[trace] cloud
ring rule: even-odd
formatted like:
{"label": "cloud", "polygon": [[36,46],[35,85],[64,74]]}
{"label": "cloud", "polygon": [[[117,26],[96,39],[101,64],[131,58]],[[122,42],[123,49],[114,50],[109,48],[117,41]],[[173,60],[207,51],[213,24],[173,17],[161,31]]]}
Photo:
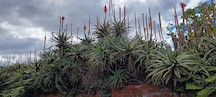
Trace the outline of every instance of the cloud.
{"label": "cloud", "polygon": [[36,38],[19,38],[12,36],[6,38],[5,39],[0,41],[0,53],[3,54],[7,54],[21,52],[27,52],[25,51],[29,52],[29,51],[34,49],[35,46],[39,46],[43,45],[43,41],[39,40]]}
{"label": "cloud", "polygon": [[[59,17],[61,16],[65,16],[66,23],[71,24],[69,23],[73,23],[73,28],[74,35],[76,32],[76,28],[80,27],[79,36],[82,36],[82,29],[83,23],[87,23],[89,15],[91,17],[93,22],[95,22],[96,18],[96,16],[101,16],[103,13],[103,5],[100,0],[93,0],[90,2],[87,0],[76,1],[74,0],[67,1],[61,0],[28,0],[1,0],[0,3],[0,35],[1,33],[0,40],[0,55],[3,56],[10,56],[14,54],[15,53],[29,53],[29,51],[33,51],[35,46],[37,46],[37,48],[41,50],[43,47],[43,43],[45,32],[47,36],[47,44],[49,47],[50,43],[51,32],[58,32],[59,26]],[[77,41],[76,37],[73,39]]]}

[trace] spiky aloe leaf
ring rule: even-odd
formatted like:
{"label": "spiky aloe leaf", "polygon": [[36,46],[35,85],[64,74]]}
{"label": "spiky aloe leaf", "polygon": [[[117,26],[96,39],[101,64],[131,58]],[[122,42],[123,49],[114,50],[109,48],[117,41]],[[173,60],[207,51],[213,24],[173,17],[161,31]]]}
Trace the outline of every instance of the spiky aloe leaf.
{"label": "spiky aloe leaf", "polygon": [[208,89],[204,89],[198,92],[197,93],[197,97],[207,97],[207,93],[209,92]]}
{"label": "spiky aloe leaf", "polygon": [[3,91],[1,95],[0,93],[0,96],[5,97],[22,97],[24,93],[25,90],[23,86],[19,86],[21,87],[18,87],[6,90]]}
{"label": "spiky aloe leaf", "polygon": [[203,88],[204,87],[200,85],[196,85],[192,83],[187,83],[186,85],[186,89],[189,90],[199,90]]}
{"label": "spiky aloe leaf", "polygon": [[212,75],[214,76],[211,76],[205,79],[205,81],[209,83],[215,81],[216,79],[216,75]]}
{"label": "spiky aloe leaf", "polygon": [[216,91],[216,88],[214,83],[212,84],[210,84],[205,87],[205,88],[198,92],[197,93],[197,97],[207,97],[212,94],[212,93]]}
{"label": "spiky aloe leaf", "polygon": [[124,82],[126,82],[128,77],[128,76],[125,70],[114,70],[116,71],[111,70],[112,73],[113,74],[108,77],[108,82],[110,86],[114,89],[118,89],[124,86]]}

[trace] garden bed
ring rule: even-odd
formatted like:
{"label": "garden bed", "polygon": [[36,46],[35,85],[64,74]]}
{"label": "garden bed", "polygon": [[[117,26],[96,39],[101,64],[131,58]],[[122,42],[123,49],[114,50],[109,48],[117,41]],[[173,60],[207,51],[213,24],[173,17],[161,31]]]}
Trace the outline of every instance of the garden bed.
{"label": "garden bed", "polygon": [[[154,85],[148,84],[141,84],[139,85],[127,85],[121,89],[120,90],[116,90],[112,91],[110,95],[112,96],[110,97],[187,97],[186,94],[181,94],[179,95],[173,92],[167,88],[165,87],[159,87]],[[99,91],[97,91],[96,95],[92,95],[89,93],[81,93],[76,96],[77,97],[102,97],[101,95],[101,92]],[[54,94],[43,95],[39,97],[61,97],[58,93],[52,93]],[[108,97],[106,96],[102,96],[104,97]]]}

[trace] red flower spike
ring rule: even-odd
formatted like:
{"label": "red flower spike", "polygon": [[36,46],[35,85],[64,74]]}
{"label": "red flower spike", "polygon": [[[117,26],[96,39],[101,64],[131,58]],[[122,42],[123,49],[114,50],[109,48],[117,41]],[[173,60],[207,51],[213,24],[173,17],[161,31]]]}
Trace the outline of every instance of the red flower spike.
{"label": "red flower spike", "polygon": [[61,18],[64,22],[65,17],[63,16]]}
{"label": "red flower spike", "polygon": [[84,32],[86,29],[86,25],[84,25]]}
{"label": "red flower spike", "polygon": [[105,4],[104,9],[104,13],[107,13],[107,8]]}
{"label": "red flower spike", "polygon": [[181,2],[180,5],[183,10],[187,5],[185,3]]}

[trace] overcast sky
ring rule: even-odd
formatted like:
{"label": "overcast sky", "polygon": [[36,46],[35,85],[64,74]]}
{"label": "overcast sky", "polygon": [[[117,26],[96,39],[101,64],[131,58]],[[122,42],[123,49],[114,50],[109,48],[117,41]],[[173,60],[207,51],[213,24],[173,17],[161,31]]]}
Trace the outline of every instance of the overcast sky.
{"label": "overcast sky", "polygon": [[[87,25],[89,16],[94,23],[98,15],[102,21],[104,15],[103,10],[104,4],[108,5],[109,4],[108,0],[0,0],[0,60],[1,65],[2,58],[8,56],[13,56],[14,54],[25,53],[29,52],[34,50],[35,46],[39,49],[42,49],[43,45],[43,41],[45,32],[48,38],[51,34],[51,32],[58,32],[59,22],[59,16],[65,16],[65,22],[69,24],[73,22],[73,32],[76,32],[75,28],[80,27],[78,28],[83,28],[83,24],[86,23]],[[157,13],[161,11],[163,27],[164,30],[169,22],[173,22],[173,16],[174,14],[173,7],[176,6],[179,14],[181,14],[179,3],[184,1],[187,5],[186,9],[187,8],[192,8],[198,5],[199,2],[204,2],[208,0],[112,0],[117,9],[125,5],[127,8],[127,14],[130,18],[130,22],[134,22],[133,17],[135,11],[140,18],[142,13],[147,13],[150,6],[152,11],[152,16],[157,19]],[[82,32],[78,34],[82,37]]]}

